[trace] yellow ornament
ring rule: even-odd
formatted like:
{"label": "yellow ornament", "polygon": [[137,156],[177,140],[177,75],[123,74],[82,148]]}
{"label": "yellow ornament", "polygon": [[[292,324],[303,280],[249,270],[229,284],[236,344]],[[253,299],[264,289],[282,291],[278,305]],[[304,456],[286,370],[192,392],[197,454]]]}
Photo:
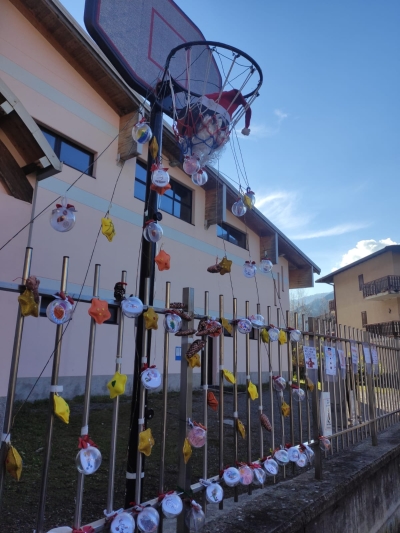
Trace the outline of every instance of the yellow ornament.
{"label": "yellow ornament", "polygon": [[185,438],[183,449],[183,453],[184,459],[185,464],[187,464],[192,454],[192,448],[187,438]]}
{"label": "yellow ornament", "polygon": [[110,398],[113,399],[118,396],[124,393],[127,380],[127,375],[124,375],[119,372],[115,372],[114,376],[111,379],[108,383],[107,386],[108,389],[110,394]]}
{"label": "yellow ornament", "polygon": [[153,308],[150,308],[143,314],[145,322],[145,327],[147,330],[152,329],[157,330],[158,328],[158,316],[155,312]]}
{"label": "yellow ornament", "polygon": [[22,316],[26,317],[30,316],[39,317],[39,312],[38,303],[34,301],[34,296],[32,290],[26,289],[18,298],[20,306]]}
{"label": "yellow ornament", "polygon": [[22,461],[21,457],[18,452],[14,447],[10,445],[7,454],[5,464],[6,462],[6,471],[13,477],[19,482],[21,476],[22,470]]}
{"label": "yellow ornament", "polygon": [[223,369],[223,373],[226,380],[231,383],[234,384],[236,383],[236,381],[235,377],[232,372],[228,371],[230,370]]}
{"label": "yellow ornament", "polygon": [[287,341],[287,336],[284,330],[281,330],[279,331],[278,340],[281,345],[286,343]]}
{"label": "yellow ornament", "polygon": [[54,414],[61,420],[67,424],[69,423],[70,411],[69,405],[67,403],[62,397],[56,394],[54,394],[53,402],[54,410]]}
{"label": "yellow ornament", "polygon": [[221,323],[222,325],[229,334],[232,334],[232,325],[227,319],[223,318],[221,318]]}
{"label": "yellow ornament", "polygon": [[270,339],[269,338],[269,334],[267,329],[263,328],[261,331],[261,339],[264,343],[268,343]]}
{"label": "yellow ornament", "polygon": [[314,384],[312,380],[307,376],[306,375],[306,380],[308,391],[309,389],[312,393],[314,389]]}
{"label": "yellow ornament", "polygon": [[237,420],[237,429],[243,439],[245,439],[246,435],[246,431],[244,426],[242,422],[238,419]]}
{"label": "yellow ornament", "polygon": [[155,136],[153,136],[149,146],[150,153],[152,156],[152,157],[154,161],[157,157],[159,149],[159,146],[157,140]]}
{"label": "yellow ornament", "polygon": [[219,265],[221,268],[220,272],[219,270],[220,275],[223,275],[231,272],[232,260],[228,260],[226,256],[225,256],[219,264]]}
{"label": "yellow ornament", "polygon": [[191,368],[199,367],[200,369],[201,365],[201,361],[200,356],[198,353],[190,357],[186,356],[186,359],[188,363]]}
{"label": "yellow ornament", "polygon": [[248,388],[248,391],[251,399],[254,400],[258,398],[259,397],[257,388],[255,384],[254,384],[250,381]]}
{"label": "yellow ornament", "polygon": [[151,454],[152,447],[154,446],[155,442],[150,428],[146,429],[146,430],[139,433],[139,440],[138,451],[142,453],[147,456],[150,456]]}
{"label": "yellow ornament", "polygon": [[102,234],[105,235],[109,242],[111,242],[116,234],[113,222],[110,218],[106,217],[101,219],[102,227]]}
{"label": "yellow ornament", "polygon": [[290,407],[284,400],[282,403],[281,410],[282,414],[284,417],[288,417],[290,414]]}

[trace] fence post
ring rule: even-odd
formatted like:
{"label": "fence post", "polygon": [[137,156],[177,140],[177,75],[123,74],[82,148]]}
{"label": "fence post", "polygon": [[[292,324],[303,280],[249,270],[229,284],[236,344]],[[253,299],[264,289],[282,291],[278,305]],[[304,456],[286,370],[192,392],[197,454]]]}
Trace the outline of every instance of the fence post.
{"label": "fence post", "polygon": [[[373,385],[373,363],[371,359],[371,370],[369,373],[367,370],[367,379],[368,399],[368,403],[370,423],[371,440],[372,446],[378,446],[377,433],[376,411],[375,406],[375,389]],[[370,335],[368,332],[364,332],[364,337],[370,348]]]}
{"label": "fence post", "polygon": [[[315,442],[314,450],[315,454],[315,478],[318,480],[322,480],[322,462],[321,451],[319,445],[319,408],[318,381],[318,376],[317,378],[317,382],[312,393],[312,409],[313,431],[313,439]],[[316,329],[315,319],[309,316],[308,321],[308,328],[310,333],[314,333]],[[316,346],[314,334],[309,339],[310,346]]]}

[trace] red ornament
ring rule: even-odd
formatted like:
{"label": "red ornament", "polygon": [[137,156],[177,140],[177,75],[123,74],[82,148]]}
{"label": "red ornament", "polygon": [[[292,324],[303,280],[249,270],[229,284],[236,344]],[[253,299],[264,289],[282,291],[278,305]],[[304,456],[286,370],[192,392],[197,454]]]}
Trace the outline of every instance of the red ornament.
{"label": "red ornament", "polygon": [[97,324],[101,324],[108,320],[112,316],[108,308],[108,302],[104,301],[97,298],[92,298],[91,306],[88,310],[88,314],[94,319]]}
{"label": "red ornament", "polygon": [[169,270],[170,268],[170,255],[163,250],[161,249],[160,251],[155,258],[155,261],[158,267],[159,271]]}

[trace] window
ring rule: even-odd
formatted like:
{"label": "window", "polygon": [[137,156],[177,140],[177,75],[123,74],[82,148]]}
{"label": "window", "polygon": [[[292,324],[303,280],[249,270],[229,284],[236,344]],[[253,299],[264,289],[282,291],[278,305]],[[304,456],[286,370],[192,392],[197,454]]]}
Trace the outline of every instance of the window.
{"label": "window", "polygon": [[[177,181],[170,179],[171,189],[165,192],[160,198],[160,210],[168,213],[189,223],[192,223],[192,191]],[[134,194],[135,198],[144,201],[145,199],[146,183],[146,177],[147,173],[146,166],[142,163],[138,161],[136,165],[136,170]]]}
{"label": "window", "polygon": [[217,236],[242,248],[247,249],[247,235],[234,227],[230,226],[223,222],[217,225]]}
{"label": "window", "polygon": [[367,320],[367,313],[368,312],[365,311],[361,312],[361,316],[362,324],[363,327],[367,325],[368,321]]}
{"label": "window", "polygon": [[364,290],[363,289],[364,283],[363,276],[362,274],[358,276],[359,288],[360,291]]}
{"label": "window", "polygon": [[40,126],[41,130],[49,144],[57,156],[64,164],[88,175],[92,176],[93,170],[94,154],[84,149],[63,137]]}

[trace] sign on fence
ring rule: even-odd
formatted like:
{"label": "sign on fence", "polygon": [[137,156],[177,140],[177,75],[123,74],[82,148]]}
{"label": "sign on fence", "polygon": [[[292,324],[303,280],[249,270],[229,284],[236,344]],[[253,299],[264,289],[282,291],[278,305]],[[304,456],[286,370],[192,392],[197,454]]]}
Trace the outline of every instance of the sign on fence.
{"label": "sign on fence", "polygon": [[331,405],[330,392],[321,392],[320,401],[320,409],[321,427],[321,431],[323,436],[332,436],[332,422]]}

